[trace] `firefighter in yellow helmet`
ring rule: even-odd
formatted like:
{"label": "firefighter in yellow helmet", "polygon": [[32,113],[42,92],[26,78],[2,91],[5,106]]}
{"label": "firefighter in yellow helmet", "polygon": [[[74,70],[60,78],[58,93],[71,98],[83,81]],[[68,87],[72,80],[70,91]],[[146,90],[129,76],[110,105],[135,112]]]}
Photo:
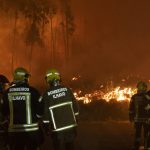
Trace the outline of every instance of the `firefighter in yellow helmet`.
{"label": "firefighter in yellow helmet", "polygon": [[53,69],[51,69],[47,71],[46,74],[45,78],[46,82],[52,86],[56,86],[60,84],[61,79],[60,74],[57,70]]}
{"label": "firefighter in yellow helmet", "polygon": [[147,93],[147,98],[148,100],[146,108],[147,114],[147,122],[146,120],[147,126],[147,132],[145,140],[145,150],[150,150],[150,89]]}
{"label": "firefighter in yellow helmet", "polygon": [[25,68],[21,67],[17,67],[19,68],[16,68],[13,74],[13,82],[16,84],[18,82],[22,83],[23,82],[29,83],[28,82],[30,75],[30,74]]}
{"label": "firefighter in yellow helmet", "polygon": [[2,115],[2,107],[3,103],[4,103],[2,98],[4,93],[9,85],[9,81],[4,75],[0,75],[0,150],[8,150],[8,140],[7,133],[8,123],[8,119],[3,116],[5,115]]}
{"label": "firefighter in yellow helmet", "polygon": [[30,75],[28,71],[24,68],[20,67],[16,68],[13,74],[13,82],[12,86],[8,89],[4,95],[3,100],[4,98],[4,102],[2,106],[3,110],[3,115],[8,118],[9,118],[8,122],[9,122],[8,130],[10,142],[9,144],[10,146],[10,150],[37,150],[38,144],[38,139],[39,129],[38,120],[40,117],[42,113],[41,111],[40,96],[39,92],[33,87],[30,86],[28,82]]}
{"label": "firefighter in yellow helmet", "polygon": [[134,122],[135,132],[135,137],[133,150],[139,150],[141,138],[142,128],[144,129],[144,139],[146,139],[147,131],[147,110],[146,110],[148,103],[150,100],[150,98],[147,93],[147,84],[145,82],[141,81],[139,83],[138,81],[137,88],[137,93],[132,96],[129,107],[129,118],[131,122]]}
{"label": "firefighter in yellow helmet", "polygon": [[65,86],[61,85],[61,80],[60,73],[55,69],[51,69],[46,72],[46,74],[45,79],[48,84],[48,88],[43,95],[43,99],[42,100],[44,104],[44,109],[43,120],[44,124],[48,127],[46,131],[47,132],[51,131],[51,136],[53,141],[53,145],[55,150],[72,150],[74,149],[74,145],[73,145],[76,134],[77,121],[76,119],[79,113],[78,108],[77,102],[71,90]]}

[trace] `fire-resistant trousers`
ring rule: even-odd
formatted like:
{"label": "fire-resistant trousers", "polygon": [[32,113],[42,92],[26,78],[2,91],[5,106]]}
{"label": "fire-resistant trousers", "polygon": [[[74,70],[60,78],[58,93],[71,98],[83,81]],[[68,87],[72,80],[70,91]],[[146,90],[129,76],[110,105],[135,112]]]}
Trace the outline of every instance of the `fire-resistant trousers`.
{"label": "fire-resistant trousers", "polygon": [[150,123],[148,123],[147,126],[147,132],[145,140],[145,149],[143,150],[150,150]]}
{"label": "fire-resistant trousers", "polygon": [[147,133],[147,124],[144,122],[135,122],[134,127],[135,127],[135,131],[134,144],[133,150],[139,150],[141,140],[142,130],[143,128],[144,134],[144,144],[145,146],[145,141]]}
{"label": "fire-resistant trousers", "polygon": [[74,141],[76,136],[76,132],[73,130],[71,131],[62,131],[59,133],[60,132],[52,134],[52,137],[54,150],[74,150]]}
{"label": "fire-resistant trousers", "polygon": [[8,150],[8,144],[7,133],[3,132],[5,133],[0,133],[0,150]]}
{"label": "fire-resistant trousers", "polygon": [[23,132],[13,133],[9,133],[9,140],[10,150],[37,150],[38,146],[39,138],[39,132],[35,131],[31,132]]}

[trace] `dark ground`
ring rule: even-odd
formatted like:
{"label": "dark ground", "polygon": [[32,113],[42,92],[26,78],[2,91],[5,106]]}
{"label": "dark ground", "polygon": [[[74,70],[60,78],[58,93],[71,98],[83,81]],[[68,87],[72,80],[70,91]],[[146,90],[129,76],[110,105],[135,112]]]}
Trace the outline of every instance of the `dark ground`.
{"label": "dark ground", "polygon": [[[125,121],[121,122],[117,121],[109,121],[105,122],[80,122],[79,124],[78,131],[78,135],[76,140],[75,143],[76,150],[130,150],[132,146],[133,140],[133,127],[129,122]],[[46,145],[44,150],[51,150],[51,142],[48,140],[47,140],[45,145]]]}

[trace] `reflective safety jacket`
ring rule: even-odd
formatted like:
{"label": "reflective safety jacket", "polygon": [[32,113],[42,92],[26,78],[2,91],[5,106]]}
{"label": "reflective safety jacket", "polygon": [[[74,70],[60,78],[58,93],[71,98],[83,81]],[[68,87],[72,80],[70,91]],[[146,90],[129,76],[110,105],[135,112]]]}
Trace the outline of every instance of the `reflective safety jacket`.
{"label": "reflective safety jacket", "polygon": [[3,97],[4,101],[2,108],[3,115],[9,118],[9,123],[8,132],[24,132],[35,131],[39,129],[38,122],[38,117],[40,117],[41,113],[40,102],[39,100],[40,96],[39,92],[34,88],[30,86],[26,83],[18,83],[14,85],[7,90]]}
{"label": "reflective safety jacket", "polygon": [[133,95],[130,102],[129,109],[129,115],[130,119],[136,122],[145,122],[148,118],[148,112],[149,110],[147,108],[150,102],[150,97],[145,93],[138,93],[134,95]]}
{"label": "reflective safety jacket", "polygon": [[44,104],[44,112],[43,119],[44,123],[50,123],[50,124],[52,128],[50,129],[54,132],[57,132],[62,131],[73,128],[77,126],[77,123],[76,118],[79,113],[77,102],[72,92],[69,88],[60,85],[58,86],[50,87],[44,94],[42,100]]}

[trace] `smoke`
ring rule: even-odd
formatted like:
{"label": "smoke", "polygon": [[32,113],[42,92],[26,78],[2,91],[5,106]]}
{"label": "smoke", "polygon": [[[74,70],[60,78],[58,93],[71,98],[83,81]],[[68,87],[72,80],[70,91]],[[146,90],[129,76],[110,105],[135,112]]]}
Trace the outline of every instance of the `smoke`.
{"label": "smoke", "polygon": [[[42,0],[21,1],[15,0],[13,4],[10,0],[5,1],[1,1],[4,3],[0,9],[1,21],[0,20],[1,36],[1,41],[0,43],[2,60],[5,64],[1,63],[1,71],[5,74],[10,77],[10,80],[12,80],[12,75],[11,75],[13,71],[16,67],[21,66],[27,68],[35,78],[30,79],[33,83],[41,85],[45,81],[43,81],[45,73],[48,68],[58,68],[60,71],[65,68],[65,72],[66,72],[68,59],[70,56],[70,50],[71,52],[70,45],[71,37],[74,31],[74,22],[69,1],[68,0],[60,1],[46,0],[40,1]],[[9,58],[5,59],[5,54]],[[5,67],[2,66],[7,66],[7,70]]]}
{"label": "smoke", "polygon": [[[44,83],[44,76],[47,69],[52,67],[60,70],[65,79],[75,75],[80,75],[90,80],[101,81],[120,76],[139,75],[145,78],[149,78],[150,73],[149,69],[149,48],[150,22],[149,1],[119,0],[112,1],[110,0],[103,1],[95,0],[91,1],[87,0],[78,1],[74,0],[71,1],[67,0],[53,2],[48,0],[42,1],[38,1],[42,7],[34,7],[33,11],[31,5],[27,5],[31,7],[26,7],[25,2],[34,4],[35,0],[29,1],[17,1],[13,2],[6,0],[10,3],[4,3],[3,8],[0,8],[1,19],[0,24],[0,49],[1,63],[0,72],[6,74],[12,80],[12,72],[15,67],[20,66],[26,67],[31,73],[33,77],[31,81],[39,86]],[[15,23],[15,15],[17,9],[18,15]],[[35,9],[37,13],[33,13]],[[12,63],[12,57],[13,59],[13,66]]]}
{"label": "smoke", "polygon": [[[130,74],[140,75],[148,78],[150,74],[148,67],[150,62],[149,57],[149,46],[150,22],[149,20],[150,14],[148,6],[150,2],[148,1],[124,1],[126,0],[121,1],[117,0],[113,1],[109,0],[105,1],[100,1],[96,0],[92,1],[84,0],[81,2],[74,1],[74,11],[77,12],[77,22],[79,23],[77,29],[81,28],[82,31],[80,33],[82,34],[80,39],[84,45],[84,54],[79,52],[75,60],[76,67],[87,76],[91,78],[98,78],[102,80],[111,76],[116,76],[123,74],[127,75]],[[80,60],[79,64],[76,60]],[[76,49],[73,50],[76,51]]]}

